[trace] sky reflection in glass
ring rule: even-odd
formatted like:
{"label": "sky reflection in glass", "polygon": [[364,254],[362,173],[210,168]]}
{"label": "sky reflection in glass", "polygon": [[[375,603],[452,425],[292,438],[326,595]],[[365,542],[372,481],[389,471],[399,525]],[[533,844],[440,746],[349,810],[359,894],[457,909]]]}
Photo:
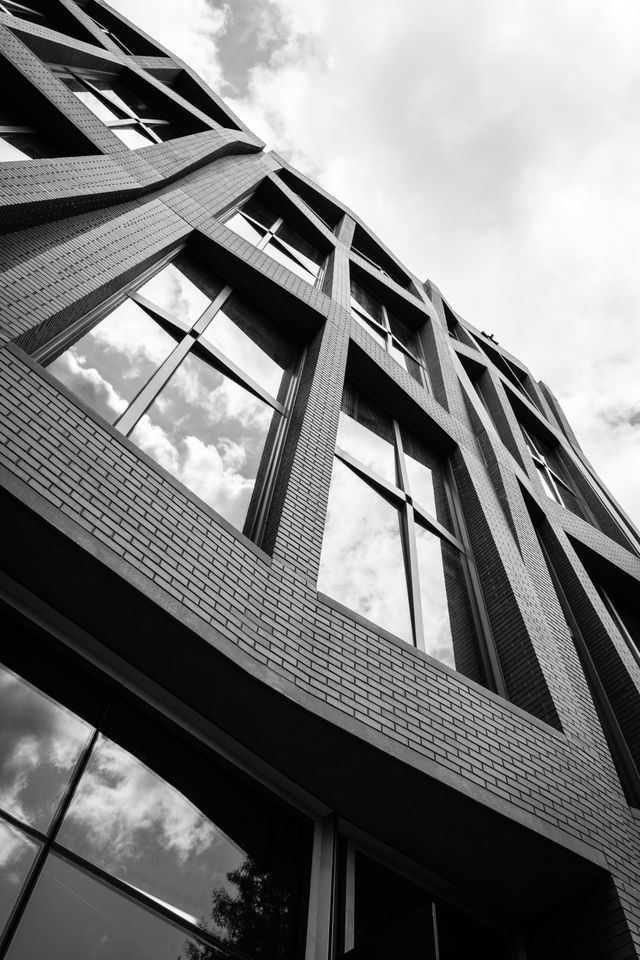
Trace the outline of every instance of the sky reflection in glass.
{"label": "sky reflection in glass", "polygon": [[46,831],[50,824],[80,756],[93,731],[89,725],[6,669],[0,666],[0,808],[33,827]]}
{"label": "sky reflection in glass", "polygon": [[39,848],[39,844],[5,821],[0,818],[0,934],[11,914],[12,909],[32,866]]}
{"label": "sky reflection in glass", "polygon": [[424,632],[425,649],[428,654],[451,667],[455,667],[452,640],[444,575],[442,551],[442,540],[417,523],[415,524],[417,557]]}
{"label": "sky reflection in glass", "polygon": [[181,270],[172,262],[166,266],[140,288],[137,292],[151,302],[184,322],[189,329],[212,302],[210,297],[204,292]]}
{"label": "sky reflection in glass", "polygon": [[45,957],[49,960],[162,960],[186,960],[223,958],[224,954],[202,946],[198,940],[101,882],[56,856],[49,856],[7,955],[10,960],[32,960]]}
{"label": "sky reflection in glass", "polygon": [[410,431],[402,429],[402,441],[404,456],[409,482],[409,491],[415,501],[423,507],[434,517],[438,519],[436,509],[433,470],[435,465],[435,459],[428,449]]}
{"label": "sky reflection in glass", "polygon": [[50,372],[81,399],[113,424],[175,346],[175,340],[140,307],[128,298],[124,303],[82,337],[48,366]]}
{"label": "sky reflection in glass", "polygon": [[313,273],[300,264],[284,247],[275,240],[271,240],[265,248],[265,252],[275,260],[283,265],[300,277],[312,285],[315,283],[317,273]]}
{"label": "sky reflection in glass", "polygon": [[292,363],[293,349],[283,334],[260,313],[252,309],[250,305],[236,297],[231,297],[217,314],[201,338],[216,347],[229,359],[267,391],[274,398],[278,397],[284,371]]}
{"label": "sky reflection in glass", "polygon": [[270,407],[192,352],[185,359],[133,431],[130,438],[161,465],[239,529],[243,528],[272,416],[279,416]]}
{"label": "sky reflection in glass", "polygon": [[237,213],[226,222],[226,225],[244,239],[257,246],[265,235],[265,232],[260,231],[256,226],[239,213]]}
{"label": "sky reflection in glass", "polygon": [[400,512],[364,482],[348,467],[336,458],[334,462],[318,585],[319,590],[404,640],[411,641],[412,632],[400,529]]}
{"label": "sky reflection in glass", "polygon": [[220,829],[177,790],[114,742],[100,735],[58,835],[59,842],[92,863],[175,910],[178,915],[196,924],[210,916],[212,890],[223,890],[233,898],[237,895],[237,888],[228,877],[229,873],[242,867],[248,855]]}
{"label": "sky reflection in glass", "polygon": [[156,142],[138,126],[132,127],[112,127],[110,128],[117,138],[121,140],[125,145],[131,149],[136,149],[154,144]]}
{"label": "sky reflection in glass", "polygon": [[396,484],[396,464],[393,428],[390,418],[380,411],[364,395],[352,390],[346,390],[339,421],[337,446],[370,468],[383,478]]}

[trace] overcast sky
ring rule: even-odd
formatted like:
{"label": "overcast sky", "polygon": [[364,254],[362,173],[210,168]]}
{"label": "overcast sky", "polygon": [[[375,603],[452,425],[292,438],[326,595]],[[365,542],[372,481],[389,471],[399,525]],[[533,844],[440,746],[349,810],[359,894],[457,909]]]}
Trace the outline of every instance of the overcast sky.
{"label": "overcast sky", "polygon": [[476,326],[490,332],[555,391],[594,466],[636,523],[640,522],[640,273],[638,262],[640,230],[640,8],[629,0],[449,0],[446,4],[429,0],[172,0],[111,0],[112,4],[197,69],[262,139],[352,208],[421,279],[432,278],[458,312]]}

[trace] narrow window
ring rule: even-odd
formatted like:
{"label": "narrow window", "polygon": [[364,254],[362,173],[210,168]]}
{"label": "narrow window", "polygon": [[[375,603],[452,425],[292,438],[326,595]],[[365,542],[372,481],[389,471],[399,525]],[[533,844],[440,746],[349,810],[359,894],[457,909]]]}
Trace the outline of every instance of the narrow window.
{"label": "narrow window", "polygon": [[285,219],[259,200],[252,198],[226,221],[226,225],[235,232],[312,285],[316,284],[321,273],[324,257],[314,246],[288,224]]}
{"label": "narrow window", "polygon": [[579,516],[584,517],[584,512],[579,499],[566,478],[562,476],[562,469],[554,453],[541,439],[521,425],[522,434],[533,461],[545,493],[549,498],[564,506]]}
{"label": "narrow window", "polygon": [[296,350],[280,327],[185,255],[181,254],[73,343],[47,360],[49,372],[233,525],[257,540],[275,468],[275,454],[292,398]]}
{"label": "narrow window", "polygon": [[477,630],[471,604],[465,552],[452,511],[452,493],[446,464],[417,436],[397,422],[351,385],[346,386],[343,399],[329,499],[318,586],[320,591],[388,631],[481,682],[486,682],[476,643]]}
{"label": "narrow window", "polygon": [[405,323],[392,313],[367,290],[351,278],[351,310],[354,318],[418,383],[428,387],[428,379],[420,342],[416,332],[408,327]]}

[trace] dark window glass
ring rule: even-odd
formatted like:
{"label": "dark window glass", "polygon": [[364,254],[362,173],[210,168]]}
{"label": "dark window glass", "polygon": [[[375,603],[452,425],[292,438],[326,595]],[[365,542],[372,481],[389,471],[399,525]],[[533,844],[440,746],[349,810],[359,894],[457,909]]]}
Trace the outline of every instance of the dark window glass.
{"label": "dark window glass", "polygon": [[0,817],[0,935],[7,923],[17,899],[28,876],[40,846],[37,842]]}
{"label": "dark window glass", "polygon": [[316,277],[323,259],[317,249],[284,221],[277,229],[276,235],[281,242],[287,246],[291,247],[306,268]]}
{"label": "dark window glass", "polygon": [[0,808],[23,822],[43,831],[48,829],[83,750],[87,745],[93,728],[82,720],[5,668],[0,667]]}
{"label": "dark window glass", "polygon": [[432,960],[437,959],[433,919],[433,905],[430,897],[423,889],[364,857],[357,854],[355,869],[355,890],[354,949],[345,955],[351,960]]}
{"label": "dark window glass", "polygon": [[334,461],[318,584],[319,590],[392,633],[410,642],[412,633],[401,533],[400,511],[336,457]]}
{"label": "dark window glass", "polygon": [[393,426],[391,419],[370,402],[367,396],[353,389],[345,389],[339,424],[337,446],[390,482],[396,484],[396,467]]}
{"label": "dark window glass", "polygon": [[4,161],[36,159],[56,156],[56,152],[48,142],[34,133],[0,133],[0,162]]}
{"label": "dark window glass", "polygon": [[243,529],[262,455],[273,418],[280,417],[273,409],[247,390],[191,352],[185,359],[133,431],[131,439],[168,471],[238,528]]}
{"label": "dark window glass", "polygon": [[440,960],[458,960],[464,958],[473,958],[473,960],[510,960],[513,956],[508,939],[499,931],[464,913],[438,901],[436,906],[437,928]]}
{"label": "dark window glass", "polygon": [[17,17],[51,29],[55,29],[51,21],[47,18],[45,14],[34,8],[11,0],[4,0],[0,5],[0,9],[2,8],[7,12]]}
{"label": "dark window glass", "polygon": [[24,916],[7,954],[9,960],[32,960],[45,957],[49,960],[162,960],[200,960],[206,958],[224,958],[225,954],[203,944],[197,939],[95,878],[57,856],[50,856],[39,879]]}
{"label": "dark window glass", "polygon": [[351,283],[351,289],[352,305],[363,312],[370,318],[380,324],[384,326],[384,320],[382,306],[367,290],[358,284],[352,278]]}
{"label": "dark window glass", "polygon": [[124,412],[128,405],[175,346],[175,340],[137,304],[128,299],[49,365],[48,370],[85,402],[112,423]]}
{"label": "dark window glass", "polygon": [[282,332],[261,313],[236,296],[231,296],[202,334],[202,340],[211,344],[275,398],[279,395],[285,371],[292,366],[294,352],[292,346]]}
{"label": "dark window glass", "polygon": [[268,207],[253,197],[242,205],[242,213],[250,217],[267,230],[271,229],[278,219],[277,214]]}

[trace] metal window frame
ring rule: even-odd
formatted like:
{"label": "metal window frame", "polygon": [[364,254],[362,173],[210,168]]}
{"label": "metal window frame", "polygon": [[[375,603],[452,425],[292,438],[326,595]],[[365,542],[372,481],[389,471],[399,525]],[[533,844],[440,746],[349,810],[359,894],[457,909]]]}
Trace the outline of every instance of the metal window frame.
{"label": "metal window frame", "polygon": [[[147,281],[159,273],[182,253],[189,251],[183,243],[138,276],[135,280],[35,352],[33,358],[45,367],[63,353],[129,298],[176,339],[175,346],[142,386],[125,409],[109,426],[127,439],[182,362],[191,351],[225,376],[237,383],[279,415],[276,431],[260,485],[256,510],[249,529],[239,531],[259,545],[263,536],[280,460],[285,441],[306,355],[306,348],[301,350],[289,369],[284,371],[282,380],[284,396],[283,402],[273,396],[218,348],[200,339],[229,298],[239,292],[226,283],[199,317],[189,326],[137,292]],[[192,497],[198,495],[186,487]]]}
{"label": "metal window frame", "polygon": [[388,481],[336,443],[335,457],[357,474],[365,483],[399,510],[402,548],[414,646],[428,655],[426,648],[414,525],[418,523],[439,539],[447,542],[459,551],[472,616],[480,642],[478,646],[488,683],[500,695],[506,697],[506,688],[492,634],[490,624],[463,519],[450,462],[439,458],[443,483],[453,529],[449,530],[409,493],[410,488],[402,438],[402,426],[393,413],[384,410],[391,420],[394,434],[394,453],[397,484]]}
{"label": "metal window frame", "polygon": [[[427,369],[417,331],[415,331],[416,345],[416,352],[414,353],[408,348],[393,334],[388,310],[385,304],[374,297],[382,312],[383,322],[381,323],[370,315],[366,309],[357,300],[351,291],[350,300],[350,307],[352,316],[371,336],[371,328],[374,328],[383,341],[382,345],[386,352],[394,359],[391,349],[392,347],[404,354],[416,363],[421,373],[421,385],[431,392],[431,386]],[[364,286],[365,291],[369,293]]]}
{"label": "metal window frame", "polygon": [[[250,225],[259,230],[263,235],[261,239],[257,244],[253,244],[256,248],[270,256],[268,247],[272,242],[283,248],[285,254],[306,273],[313,277],[313,273],[303,261],[300,254],[286,241],[277,236],[277,231],[282,225],[287,223],[286,217],[275,214],[276,218],[270,227],[266,227],[243,209],[249,197],[243,200],[242,204],[233,207],[228,213],[224,221],[227,225],[232,217],[238,214],[248,221]],[[325,270],[326,256],[325,261],[317,267],[318,271],[311,286],[317,287],[321,285]]]}

